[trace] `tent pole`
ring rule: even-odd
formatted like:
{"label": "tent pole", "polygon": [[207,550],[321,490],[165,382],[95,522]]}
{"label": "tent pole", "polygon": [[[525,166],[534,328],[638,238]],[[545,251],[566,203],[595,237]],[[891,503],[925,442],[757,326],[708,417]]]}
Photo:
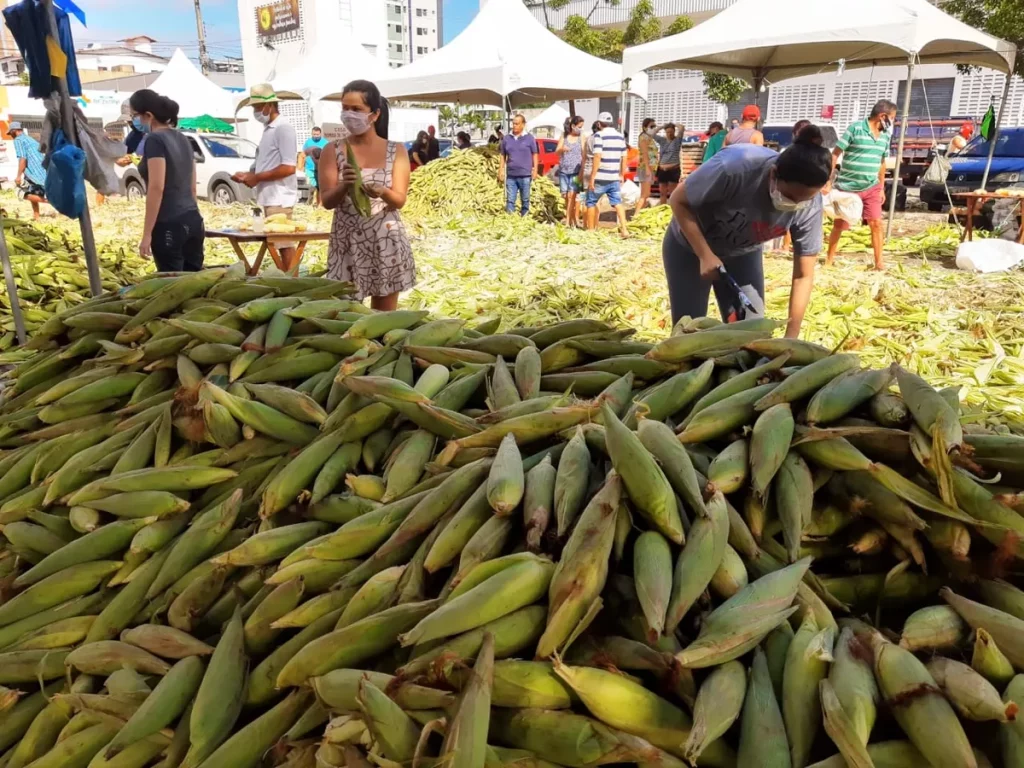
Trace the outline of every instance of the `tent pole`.
{"label": "tent pole", "polygon": [[10,298],[10,305],[15,327],[18,344],[23,345],[28,341],[14,276],[5,234],[2,225],[2,214],[0,214],[0,255],[7,291]]}
{"label": "tent pole", "polygon": [[[93,296],[98,296],[103,292],[97,254],[88,201],[87,199],[79,220],[84,252],[86,259],[90,289]],[[61,123],[67,139],[73,146],[80,147],[65,72],[55,77],[60,101]],[[49,35],[57,42],[59,38],[55,14],[52,0],[42,0],[46,10]]]}
{"label": "tent pole", "polygon": [[888,202],[889,206],[888,218],[886,230],[886,239],[890,237],[895,214],[902,156],[906,134],[906,128],[910,108],[913,78],[916,64],[916,54],[911,54],[908,64],[907,87],[904,100],[901,121],[901,130],[898,145],[896,161],[893,176],[893,183]]}
{"label": "tent pole", "polygon": [[989,150],[981,185],[981,189],[986,189],[995,149],[999,133],[999,129],[1006,109],[1012,78],[1012,71],[1007,73],[1005,85],[1003,91],[996,121],[995,129],[991,140],[989,143]]}

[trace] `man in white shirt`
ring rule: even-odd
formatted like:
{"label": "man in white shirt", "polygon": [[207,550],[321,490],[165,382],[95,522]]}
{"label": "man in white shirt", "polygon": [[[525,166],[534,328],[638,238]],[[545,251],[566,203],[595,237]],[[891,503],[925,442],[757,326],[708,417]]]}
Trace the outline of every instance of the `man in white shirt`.
{"label": "man in white shirt", "polygon": [[[238,182],[255,189],[256,201],[263,208],[265,216],[283,213],[290,219],[294,208],[298,201],[298,189],[295,164],[298,153],[295,129],[279,115],[279,99],[270,84],[260,84],[252,87],[247,104],[252,107],[255,119],[265,126],[259,145],[255,162],[254,172],[234,174],[233,178]],[[278,249],[285,264],[292,266],[294,255],[294,243],[279,243]]]}

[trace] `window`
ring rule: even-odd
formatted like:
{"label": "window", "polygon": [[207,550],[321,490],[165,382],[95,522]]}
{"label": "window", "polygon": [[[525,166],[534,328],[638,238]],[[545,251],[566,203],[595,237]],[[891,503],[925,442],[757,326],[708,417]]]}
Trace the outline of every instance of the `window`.
{"label": "window", "polygon": [[427,53],[427,49],[421,46],[417,46],[417,54],[422,54],[420,55]]}
{"label": "window", "polygon": [[[996,140],[995,157],[1010,157],[1015,158],[1024,157],[1024,131],[1004,131],[1000,132]],[[962,157],[982,157],[987,158],[989,150],[989,143],[979,135],[971,141],[958,155]]]}
{"label": "window", "polygon": [[421,8],[417,8],[416,11],[416,15],[417,17],[421,17],[425,15],[425,10]]}
{"label": "window", "polygon": [[416,30],[416,34],[421,36],[424,35],[428,34],[427,29],[421,27],[417,27]]}
{"label": "window", "polygon": [[403,45],[401,44],[396,44],[395,48],[397,53],[402,53],[403,51]]}
{"label": "window", "polygon": [[256,143],[237,137],[219,137],[215,139],[201,137],[213,158],[232,158],[255,159],[257,147]]}

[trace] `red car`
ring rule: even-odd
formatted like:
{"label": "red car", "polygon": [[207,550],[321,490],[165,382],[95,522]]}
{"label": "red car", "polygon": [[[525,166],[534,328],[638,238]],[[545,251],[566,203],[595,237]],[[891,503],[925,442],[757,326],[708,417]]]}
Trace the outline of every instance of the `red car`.
{"label": "red car", "polygon": [[559,143],[557,139],[538,138],[536,140],[538,147],[538,174],[542,176],[546,174],[553,168],[558,166],[560,159],[556,152],[557,147]]}

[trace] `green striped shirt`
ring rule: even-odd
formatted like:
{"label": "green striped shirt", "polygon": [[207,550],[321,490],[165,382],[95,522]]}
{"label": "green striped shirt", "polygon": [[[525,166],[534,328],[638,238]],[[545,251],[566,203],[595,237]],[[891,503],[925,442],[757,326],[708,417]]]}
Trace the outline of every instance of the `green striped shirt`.
{"label": "green striped shirt", "polygon": [[876,138],[867,119],[853,123],[849,126],[836,146],[843,152],[840,172],[836,182],[836,187],[844,191],[861,192],[878,184],[880,169],[889,151],[892,136],[887,132],[881,132]]}

